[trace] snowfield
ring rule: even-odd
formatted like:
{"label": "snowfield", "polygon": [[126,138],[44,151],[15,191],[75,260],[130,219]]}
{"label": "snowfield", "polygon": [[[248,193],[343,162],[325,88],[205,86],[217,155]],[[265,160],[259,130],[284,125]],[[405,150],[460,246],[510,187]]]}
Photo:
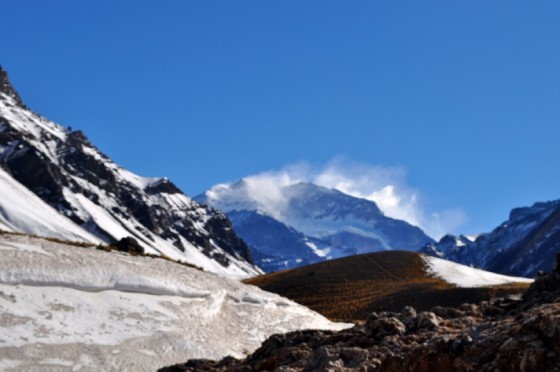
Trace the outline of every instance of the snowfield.
{"label": "snowfield", "polygon": [[95,243],[100,243],[101,240],[89,233],[61,214],[42,200],[36,195],[14,179],[0,166],[0,229],[13,232],[20,232],[69,240],[77,240]]}
{"label": "snowfield", "polygon": [[218,359],[230,354],[239,358],[253,351],[270,335],[301,329],[343,329],[351,325],[331,322],[317,313],[279,296],[233,280],[160,259],[133,256],[116,252],[108,253],[97,249],[76,247],[28,236],[0,234],[0,370],[141,370],[151,371],[192,358]]}
{"label": "snowfield", "polygon": [[535,280],[526,278],[507,276],[494,273],[474,268],[431,256],[422,255],[428,269],[428,273],[436,277],[444,280],[459,287],[468,288],[507,284],[510,283],[531,283]]}

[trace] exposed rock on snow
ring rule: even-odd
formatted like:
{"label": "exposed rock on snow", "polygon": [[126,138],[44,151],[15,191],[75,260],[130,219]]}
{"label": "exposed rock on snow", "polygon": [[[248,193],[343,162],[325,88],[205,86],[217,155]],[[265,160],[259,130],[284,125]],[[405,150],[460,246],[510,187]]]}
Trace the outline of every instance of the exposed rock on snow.
{"label": "exposed rock on snow", "polygon": [[33,370],[53,368],[73,368],[77,370],[152,370],[190,358],[207,358],[218,359],[228,355],[241,357],[257,348],[263,340],[273,334],[302,329],[342,329],[348,325],[331,322],[310,310],[281,297],[239,282],[170,262],[166,260],[72,246],[27,236],[0,234],[0,363],[0,370]]}

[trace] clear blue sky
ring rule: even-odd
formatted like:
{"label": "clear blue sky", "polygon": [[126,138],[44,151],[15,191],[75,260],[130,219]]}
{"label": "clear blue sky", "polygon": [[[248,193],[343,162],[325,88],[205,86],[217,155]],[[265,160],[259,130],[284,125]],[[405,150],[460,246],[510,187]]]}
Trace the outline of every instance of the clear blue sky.
{"label": "clear blue sky", "polygon": [[161,1],[49,1],[3,0],[1,9],[0,60],[23,98],[33,110],[60,124],[83,130],[95,145],[118,163],[144,176],[167,176],[189,195],[196,195],[212,185],[301,161],[322,165],[338,155],[366,165],[397,166],[406,169],[406,184],[420,193],[428,211],[460,207],[468,218],[458,230],[469,233],[489,230],[505,219],[511,208],[560,197],[560,173],[555,165],[560,156],[560,3],[552,1],[532,3],[517,1]]}

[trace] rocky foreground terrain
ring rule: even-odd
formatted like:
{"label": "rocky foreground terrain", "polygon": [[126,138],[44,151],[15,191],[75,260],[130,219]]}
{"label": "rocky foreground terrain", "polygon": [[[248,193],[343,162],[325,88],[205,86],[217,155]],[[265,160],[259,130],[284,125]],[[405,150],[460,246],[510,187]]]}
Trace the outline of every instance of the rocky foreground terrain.
{"label": "rocky foreground terrain", "polygon": [[386,312],[370,314],[364,323],[349,329],[337,332],[321,331],[300,331],[271,337],[256,351],[245,359],[239,360],[229,357],[219,361],[191,360],[184,364],[165,368],[160,371],[262,371],[267,370],[290,371],[377,371],[533,371],[560,371],[560,253],[553,271],[537,279],[522,298],[504,298],[472,304],[465,304],[455,308],[434,307],[431,311],[417,312],[413,307],[405,307],[400,313]]}

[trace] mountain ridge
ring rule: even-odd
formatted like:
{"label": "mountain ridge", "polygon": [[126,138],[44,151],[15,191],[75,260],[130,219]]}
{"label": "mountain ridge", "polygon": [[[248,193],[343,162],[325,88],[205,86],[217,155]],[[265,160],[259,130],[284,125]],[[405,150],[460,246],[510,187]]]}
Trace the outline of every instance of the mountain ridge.
{"label": "mountain ridge", "polygon": [[529,207],[521,207],[512,209],[507,220],[490,232],[477,236],[474,241],[451,235],[445,236],[437,243],[430,243],[421,248],[420,252],[468,265],[480,267],[487,270],[509,275],[516,275],[534,277],[541,271],[549,271],[553,269],[554,257],[556,251],[560,250],[560,199],[547,202],[538,202]]}
{"label": "mountain ridge", "polygon": [[83,132],[60,126],[31,111],[24,105],[9,81],[6,73],[3,69],[0,73],[0,165],[7,173],[53,208],[102,241],[113,242],[127,236],[133,236],[149,253],[166,255],[174,259],[183,260],[216,272],[239,275],[253,275],[260,272],[254,265],[250,252],[244,242],[233,232],[230,222],[224,214],[210,207],[203,207],[183,194],[177,187],[166,178],[153,178],[141,177],[116,164],[89,141]]}

